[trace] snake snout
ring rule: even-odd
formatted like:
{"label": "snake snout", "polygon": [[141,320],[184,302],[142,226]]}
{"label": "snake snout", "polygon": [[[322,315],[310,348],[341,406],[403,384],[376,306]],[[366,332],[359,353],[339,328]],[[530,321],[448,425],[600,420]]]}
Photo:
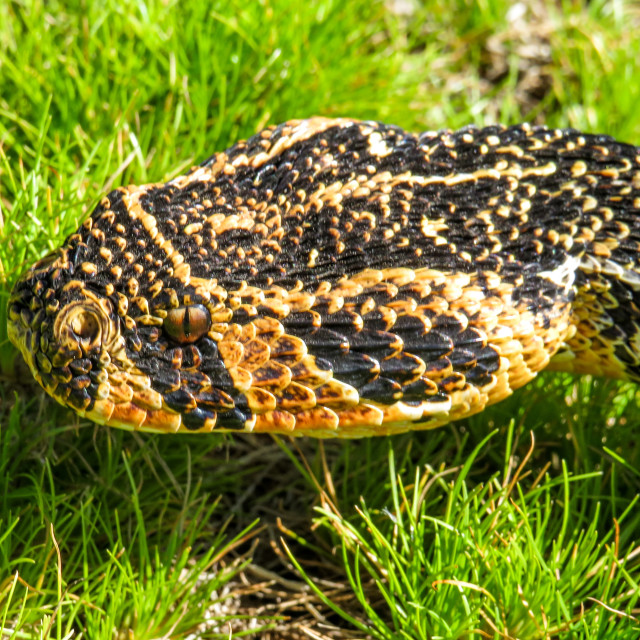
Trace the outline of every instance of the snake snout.
{"label": "snake snout", "polygon": [[65,386],[72,377],[68,366],[95,371],[104,359],[104,355],[112,346],[120,331],[119,320],[110,301],[79,281],[69,278],[72,274],[67,251],[55,251],[41,259],[16,283],[10,298],[8,310],[8,337],[20,351],[36,379],[48,390]]}

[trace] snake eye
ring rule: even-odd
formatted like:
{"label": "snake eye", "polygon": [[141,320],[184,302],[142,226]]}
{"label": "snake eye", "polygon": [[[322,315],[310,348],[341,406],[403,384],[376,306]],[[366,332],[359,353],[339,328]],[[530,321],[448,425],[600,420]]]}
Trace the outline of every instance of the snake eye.
{"label": "snake eye", "polygon": [[163,323],[164,329],[169,336],[176,341],[182,344],[186,344],[194,342],[207,333],[211,325],[211,318],[208,310],[202,305],[193,305],[175,308],[168,311]]}

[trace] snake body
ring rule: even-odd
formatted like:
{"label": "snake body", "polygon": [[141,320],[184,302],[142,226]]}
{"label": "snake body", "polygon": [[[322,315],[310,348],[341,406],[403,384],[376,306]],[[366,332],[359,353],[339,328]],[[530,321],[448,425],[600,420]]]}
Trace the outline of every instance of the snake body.
{"label": "snake body", "polygon": [[9,333],[39,383],[55,399],[97,423],[154,432],[244,431],[354,437],[432,428],[473,414],[504,398],[546,368],[640,380],[640,149],[603,136],[525,125],[415,134],[384,124],[343,119],[312,118],[268,128],[167,183],[119,188],[103,198],[91,216],[54,252],[37,263],[16,283],[9,304]]}

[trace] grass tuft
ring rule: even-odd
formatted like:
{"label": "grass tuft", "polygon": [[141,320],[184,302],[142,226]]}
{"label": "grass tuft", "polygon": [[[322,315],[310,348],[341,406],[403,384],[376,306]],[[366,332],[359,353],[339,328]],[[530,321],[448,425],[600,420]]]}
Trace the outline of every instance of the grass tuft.
{"label": "grass tuft", "polygon": [[469,477],[488,439],[496,436],[496,431],[476,446],[462,466],[435,468],[428,463],[396,470],[396,452],[388,441],[388,478],[380,495],[361,496],[357,504],[345,500],[346,512],[325,493],[316,523],[330,532],[361,610],[356,615],[337,606],[314,583],[290,553],[290,557],[320,599],[337,614],[375,639],[416,638],[426,639],[499,637],[504,638],[636,638],[640,626],[637,611],[640,600],[637,575],[640,562],[640,546],[630,533],[640,531],[639,495],[635,496],[612,523],[603,516],[599,506],[592,507],[592,496],[602,494],[602,473],[571,474],[563,464],[561,475],[533,474],[529,466],[534,450],[534,443],[520,463],[515,453],[507,457],[504,469],[479,482]]}

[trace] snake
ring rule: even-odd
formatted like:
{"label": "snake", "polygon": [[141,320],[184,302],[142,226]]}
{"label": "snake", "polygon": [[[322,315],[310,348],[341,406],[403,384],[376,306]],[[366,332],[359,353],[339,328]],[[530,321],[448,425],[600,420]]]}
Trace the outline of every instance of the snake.
{"label": "snake", "polygon": [[8,302],[8,332],[38,383],[57,401],[94,423],[147,432],[245,432],[352,438],[435,428],[477,413],[510,395],[545,369],[640,381],[640,148],[605,136],[524,123],[411,133],[397,126],[345,118],[315,117],[268,127],[167,182],[117,188],[102,198],[80,228],[17,280]]}

